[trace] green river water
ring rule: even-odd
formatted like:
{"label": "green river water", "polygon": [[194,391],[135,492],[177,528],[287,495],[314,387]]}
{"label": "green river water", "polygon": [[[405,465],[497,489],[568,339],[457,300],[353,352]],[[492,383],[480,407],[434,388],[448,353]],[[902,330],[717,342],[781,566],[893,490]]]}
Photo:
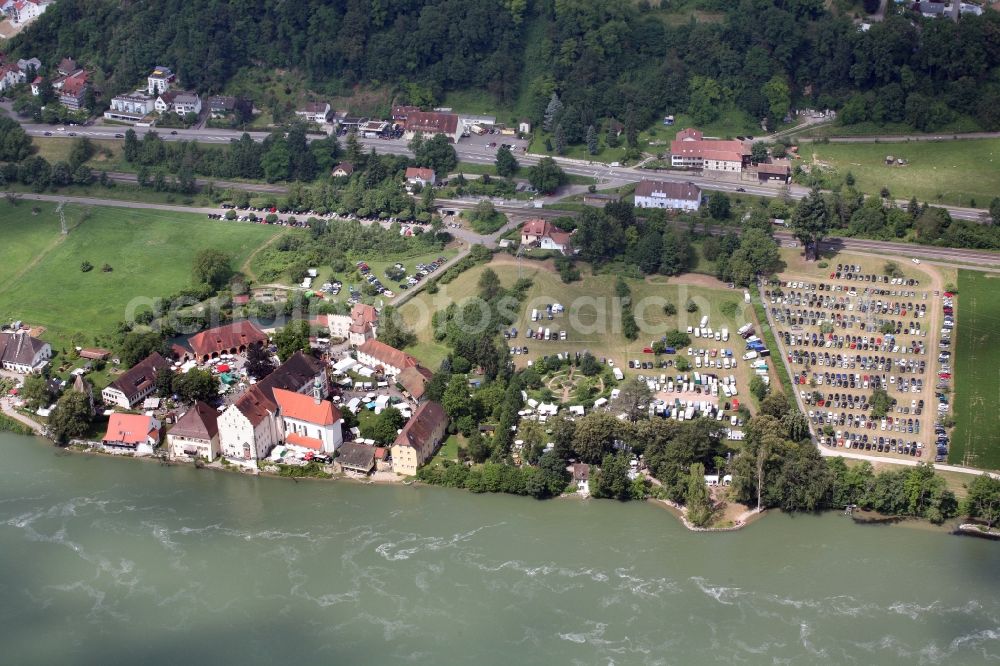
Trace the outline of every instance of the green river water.
{"label": "green river water", "polygon": [[739,533],[691,534],[659,506],[576,500],[539,501],[442,489],[260,479],[153,463],[62,453],[37,440],[0,434],[4,462],[0,472],[0,664],[572,664],[981,664],[1000,660],[1000,543],[954,536],[916,524],[860,527],[842,515],[798,516],[771,515]]}

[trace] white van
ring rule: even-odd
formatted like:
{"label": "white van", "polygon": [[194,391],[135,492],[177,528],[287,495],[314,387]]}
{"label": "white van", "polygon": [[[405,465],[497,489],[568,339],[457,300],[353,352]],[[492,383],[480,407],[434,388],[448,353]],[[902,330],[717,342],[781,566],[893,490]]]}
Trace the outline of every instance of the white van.
{"label": "white van", "polygon": [[758,357],[758,353],[755,351],[748,351],[742,356],[743,360],[749,360],[754,359]]}
{"label": "white van", "polygon": [[707,326],[709,321],[709,317],[706,315],[701,318],[700,326],[701,328],[705,328]]}
{"label": "white van", "polygon": [[721,330],[721,339],[723,342],[728,341],[729,337],[729,333],[728,328],[724,327]]}

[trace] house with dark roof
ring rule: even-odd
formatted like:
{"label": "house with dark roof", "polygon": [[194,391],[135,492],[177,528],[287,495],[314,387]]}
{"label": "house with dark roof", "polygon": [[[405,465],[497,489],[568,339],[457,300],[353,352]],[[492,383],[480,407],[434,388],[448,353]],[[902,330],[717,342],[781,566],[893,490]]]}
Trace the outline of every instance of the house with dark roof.
{"label": "house with dark roof", "polygon": [[538,218],[527,221],[521,228],[521,245],[538,247],[542,249],[556,250],[564,254],[572,254],[571,234],[562,230],[546,220]]}
{"label": "house with dark roof", "polygon": [[250,345],[264,345],[268,339],[267,335],[251,322],[247,321],[239,321],[203,331],[191,337],[188,342],[197,359],[204,361],[218,357],[221,353],[238,354],[245,354]]}
{"label": "house with dark roof", "polygon": [[356,442],[346,442],[340,447],[340,451],[336,461],[345,471],[350,471],[368,475],[375,467],[376,447]]}
{"label": "house with dark roof", "polygon": [[702,194],[699,187],[689,182],[679,182],[644,179],[637,184],[635,192],[635,206],[641,208],[649,208],[672,209],[690,211],[697,211],[701,204]]}
{"label": "house with dark roof", "polygon": [[384,374],[396,376],[400,375],[405,368],[416,367],[419,363],[416,358],[407,353],[397,349],[377,340],[368,340],[356,349],[356,361]]}
{"label": "house with dark roof", "polygon": [[210,116],[217,119],[226,117],[235,110],[236,100],[235,96],[212,96],[207,99]]}
{"label": "house with dark roof", "polygon": [[447,434],[448,418],[443,406],[432,400],[420,405],[398,435],[391,448],[394,473],[410,476],[415,475],[418,468],[431,458]]}
{"label": "house with dark roof", "polygon": [[118,406],[126,409],[130,409],[140,402],[154,391],[156,375],[162,369],[170,369],[170,362],[158,353],[154,352],[121,375],[102,391],[102,399],[106,406]]}
{"label": "house with dark roof", "polygon": [[327,102],[310,102],[295,111],[295,115],[308,122],[314,122],[318,124],[323,124],[327,122],[330,116],[331,110],[331,105]]}
{"label": "house with dark roof", "polygon": [[275,401],[274,390],[279,389],[304,394],[312,394],[318,382],[323,390],[321,397],[327,397],[329,390],[325,366],[323,362],[301,351],[297,351],[283,363],[262,380],[256,384],[256,388],[262,391],[268,399]]}
{"label": "house with dark roof", "polygon": [[767,162],[763,162],[756,165],[757,173],[759,182],[775,182],[788,183],[791,179],[791,164],[789,160],[785,158],[772,158]]}
{"label": "house with dark roof", "polygon": [[349,162],[342,162],[333,169],[331,173],[332,177],[348,177],[352,175],[354,171],[354,166]]}
{"label": "house with dark roof", "polygon": [[246,464],[250,464],[267,457],[271,450],[280,440],[280,430],[278,420],[278,406],[256,386],[252,387],[221,413],[218,419],[219,442],[222,455],[230,460]]}
{"label": "house with dark roof", "polygon": [[166,437],[168,456],[175,459],[192,458],[201,458],[211,461],[218,457],[220,452],[219,439],[218,412],[205,402],[198,401],[185,412],[169,430]]}
{"label": "house with dark roof", "polygon": [[3,369],[21,374],[26,374],[41,370],[45,366],[52,355],[51,345],[31,336],[25,331],[0,332],[0,365]]}

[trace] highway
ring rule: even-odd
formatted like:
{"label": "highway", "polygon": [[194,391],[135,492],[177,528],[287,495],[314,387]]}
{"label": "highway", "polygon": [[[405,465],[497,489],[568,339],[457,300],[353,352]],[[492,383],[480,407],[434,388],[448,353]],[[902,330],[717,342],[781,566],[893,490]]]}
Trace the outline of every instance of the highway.
{"label": "highway", "polygon": [[[761,183],[736,179],[729,175],[720,174],[709,176],[692,173],[629,167],[615,167],[605,164],[554,156],[553,158],[567,174],[598,179],[599,189],[618,187],[645,179],[655,179],[674,182],[692,182],[704,190],[734,193],[740,191],[749,195],[768,197],[788,196],[793,200],[798,200],[808,195],[809,189],[802,186]],[[58,127],[47,125],[24,123],[22,126],[30,136],[75,137],[108,140],[120,139],[127,127],[99,125]],[[135,131],[140,137],[154,130],[165,140],[172,141],[183,140],[214,144],[225,144],[242,136],[244,132],[235,130],[201,129],[176,130],[135,127]],[[460,161],[481,164],[494,164],[496,150],[484,145],[459,142],[455,147]],[[366,149],[372,148],[381,153],[413,156],[405,140],[362,139],[358,140]],[[954,219],[981,221],[986,210],[943,205]],[[262,192],[278,192],[275,186],[238,184],[234,183],[226,186]],[[523,166],[535,165],[544,155],[519,153],[515,156]],[[248,132],[253,139],[259,141],[269,135],[265,132]],[[310,135],[309,140],[320,137]]]}

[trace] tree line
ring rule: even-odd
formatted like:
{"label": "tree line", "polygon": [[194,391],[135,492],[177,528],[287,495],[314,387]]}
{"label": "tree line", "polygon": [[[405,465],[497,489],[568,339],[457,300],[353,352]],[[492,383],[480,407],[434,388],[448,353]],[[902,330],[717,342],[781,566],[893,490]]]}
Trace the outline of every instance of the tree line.
{"label": "tree line", "polygon": [[[611,0],[411,0],[401,3],[361,0],[268,3],[261,0],[168,0],[158,3],[112,3],[101,0],[65,0],[10,41],[15,57],[39,56],[48,70],[69,53],[94,70],[104,98],[134,88],[156,64],[171,64],[185,85],[204,93],[234,92],[234,79],[252,69],[299,68],[317,93],[336,95],[357,84],[389,83],[399,99],[428,108],[442,102],[447,91],[481,89],[509,108],[516,103],[536,123],[560,128],[564,141],[593,143],[596,132],[609,131],[634,146],[636,132],[665,112],[687,111],[698,124],[710,123],[732,106],[774,126],[794,106],[844,109],[844,122],[903,122],[927,131],[964,118],[988,130],[1000,127],[1000,87],[996,75],[1000,57],[1000,14],[987,9],[982,16],[963,15],[960,22],[923,19],[917,14],[891,5],[884,20],[861,32],[848,13],[831,13],[822,0],[701,0],[694,5],[719,20],[676,24],[666,19],[672,8]],[[287,113],[288,99],[265,87],[247,92],[278,118]],[[554,92],[560,101],[558,120],[548,111]]]}

